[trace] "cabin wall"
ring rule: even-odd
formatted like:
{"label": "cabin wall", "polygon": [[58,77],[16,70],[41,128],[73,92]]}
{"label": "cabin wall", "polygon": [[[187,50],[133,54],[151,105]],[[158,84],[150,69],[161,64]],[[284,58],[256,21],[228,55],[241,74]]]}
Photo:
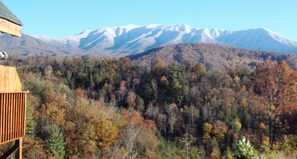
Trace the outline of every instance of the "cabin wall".
{"label": "cabin wall", "polygon": [[0,65],[0,92],[18,92],[22,91],[22,86],[18,75],[15,67],[3,66]]}
{"label": "cabin wall", "polygon": [[0,19],[0,32],[5,33],[6,33],[10,34],[14,36],[19,36],[17,37],[21,36],[21,26],[11,22],[5,19],[1,18]]}
{"label": "cabin wall", "polygon": [[26,107],[26,95],[27,91],[22,91],[22,88],[20,80],[15,67],[3,66],[0,65],[0,144],[15,140],[24,136],[25,132]]}

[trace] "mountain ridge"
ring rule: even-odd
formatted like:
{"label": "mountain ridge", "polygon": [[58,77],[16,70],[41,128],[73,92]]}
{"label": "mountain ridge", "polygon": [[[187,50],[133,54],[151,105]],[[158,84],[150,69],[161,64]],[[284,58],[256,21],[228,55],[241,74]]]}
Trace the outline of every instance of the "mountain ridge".
{"label": "mountain ridge", "polygon": [[0,46],[3,50],[13,54],[18,54],[23,56],[40,55],[50,55],[54,56],[65,55],[83,55],[90,54],[102,57],[122,57],[148,51],[156,48],[178,44],[207,43],[216,44],[235,47],[252,50],[258,50],[274,52],[297,54],[297,42],[288,40],[283,36],[268,29],[264,28],[234,31],[230,30],[213,29],[205,28],[204,29],[196,28],[184,24],[171,26],[167,25],[151,24],[144,26],[131,25],[100,28],[95,30],[86,30],[78,34],[61,38],[53,38],[48,36],[38,35],[31,36],[25,34],[20,38],[13,37],[3,34],[0,35]]}
{"label": "mountain ridge", "polygon": [[297,55],[291,54],[282,54],[273,52],[261,51],[250,50],[227,46],[224,46],[216,44],[199,43],[197,44],[177,44],[169,46],[166,46],[150,50],[139,54],[132,55],[126,56],[130,59],[136,63],[140,66],[145,67],[150,67],[154,65],[157,60],[162,60],[164,63],[169,64],[174,62],[183,63],[189,63],[196,64],[203,63],[208,69],[221,71],[224,70],[234,69],[239,67],[243,67],[252,68],[256,66],[261,64],[264,60],[271,60],[279,62],[282,61],[286,61],[293,69],[297,70]]}
{"label": "mountain ridge", "polygon": [[297,42],[286,39],[284,36],[265,28],[261,28],[235,31],[234,30],[212,29],[207,28],[201,29],[192,27],[184,24],[169,26],[171,25],[150,24],[145,26],[130,25],[124,26],[105,27],[94,30],[86,30],[79,34],[62,38],[53,38],[35,35],[34,37],[39,39],[55,47],[60,49],[63,47],[69,48],[74,47],[77,49],[87,53],[100,53],[104,52],[112,56],[118,56],[134,54],[147,51],[151,49],[175,44],[188,43],[212,43],[254,50],[263,50],[276,52],[297,54]]}

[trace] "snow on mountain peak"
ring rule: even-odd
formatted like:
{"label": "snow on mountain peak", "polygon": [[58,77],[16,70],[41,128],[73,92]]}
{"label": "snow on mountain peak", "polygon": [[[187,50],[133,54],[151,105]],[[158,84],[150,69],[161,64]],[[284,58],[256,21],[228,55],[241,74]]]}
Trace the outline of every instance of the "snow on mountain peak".
{"label": "snow on mountain peak", "polygon": [[92,30],[88,30],[90,29],[86,30],[80,33],[75,35],[76,36],[85,36],[89,34],[91,31],[92,33]]}
{"label": "snow on mountain peak", "polygon": [[153,28],[156,28],[161,26],[163,25],[157,24],[149,24],[143,27],[150,29]]}
{"label": "snow on mountain peak", "polygon": [[265,28],[232,31],[232,30],[211,29],[207,28],[201,29],[195,28],[185,24],[173,25],[168,25],[152,24],[141,26],[131,24],[124,26],[105,27],[94,30],[87,30],[79,34],[74,36],[57,39],[44,36],[33,36],[46,42],[56,45],[58,41],[65,43],[65,41],[71,46],[76,46],[84,51],[101,52],[108,52],[116,54],[120,54],[125,53],[132,54],[167,45],[182,43],[197,43],[201,42],[206,43],[216,43],[248,49],[252,49],[256,50],[260,49],[264,50],[288,53],[297,53],[297,42],[291,41],[279,34]]}
{"label": "snow on mountain peak", "polygon": [[57,38],[53,38],[49,36],[45,35],[30,35],[33,37],[43,41],[47,42],[55,40],[57,40]]}
{"label": "snow on mountain peak", "polygon": [[178,28],[177,31],[186,32],[191,32],[193,28],[191,26],[184,24],[179,24],[181,25],[177,25],[174,27]]}
{"label": "snow on mountain peak", "polygon": [[272,37],[276,40],[282,43],[292,46],[297,46],[297,42],[291,41],[285,38],[285,37],[278,33],[265,28],[262,28],[267,31],[271,37]]}
{"label": "snow on mountain peak", "polygon": [[120,27],[122,28],[129,29],[129,30],[139,27],[138,25],[130,24],[129,25],[123,26]]}
{"label": "snow on mountain peak", "polygon": [[114,30],[118,30],[119,29],[129,31],[131,30],[140,27],[138,25],[130,24],[123,26],[116,26],[110,27]]}

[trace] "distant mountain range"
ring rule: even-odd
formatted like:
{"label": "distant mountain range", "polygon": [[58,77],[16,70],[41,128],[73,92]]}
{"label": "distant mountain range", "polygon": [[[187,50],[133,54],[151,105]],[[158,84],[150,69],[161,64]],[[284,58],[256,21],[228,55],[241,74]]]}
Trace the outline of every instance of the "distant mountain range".
{"label": "distant mountain range", "polygon": [[101,28],[96,30],[87,30],[77,35],[61,38],[56,38],[40,35],[31,36],[27,35],[24,35],[19,39],[12,37],[2,35],[0,38],[0,47],[14,53],[25,55],[43,54],[46,53],[53,55],[94,54],[101,56],[120,56],[131,55],[147,51],[155,48],[177,44],[200,43],[209,43],[236,47],[253,50],[263,50],[275,52],[297,54],[297,42],[289,40],[279,34],[264,28],[244,30],[235,31],[215,29],[200,29],[191,27],[187,25],[178,25],[172,26],[152,24],[151,25],[143,26],[130,25],[126,26]]}

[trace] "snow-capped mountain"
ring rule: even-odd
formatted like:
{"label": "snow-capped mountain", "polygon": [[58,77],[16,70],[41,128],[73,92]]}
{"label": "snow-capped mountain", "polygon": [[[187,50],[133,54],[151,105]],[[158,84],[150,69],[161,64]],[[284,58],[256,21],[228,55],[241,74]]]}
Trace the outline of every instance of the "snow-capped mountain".
{"label": "snow-capped mountain", "polygon": [[151,49],[174,44],[187,43],[213,43],[222,45],[233,46],[246,49],[257,50],[264,50],[285,53],[292,53],[297,54],[297,42],[289,40],[279,34],[264,28],[244,30],[234,31],[229,30],[211,29],[206,28],[204,29],[194,28],[187,25],[178,25],[172,26],[153,24],[142,26],[131,25],[115,27],[108,27],[95,30],[88,30],[76,35],[57,39],[45,36],[33,36],[49,44],[62,51],[70,48],[79,50],[86,53],[106,54],[110,56],[134,54],[146,51]]}

